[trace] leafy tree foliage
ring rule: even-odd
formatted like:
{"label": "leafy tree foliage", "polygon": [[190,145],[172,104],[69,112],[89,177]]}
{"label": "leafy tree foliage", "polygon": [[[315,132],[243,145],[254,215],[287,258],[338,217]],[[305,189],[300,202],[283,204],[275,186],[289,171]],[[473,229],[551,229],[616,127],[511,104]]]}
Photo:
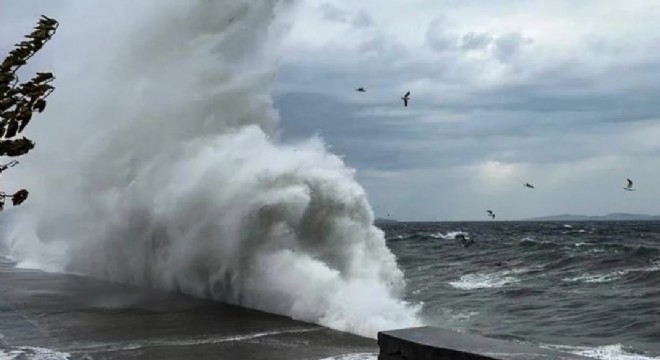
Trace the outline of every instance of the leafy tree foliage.
{"label": "leafy tree foliage", "polygon": [[[31,120],[35,112],[40,113],[44,111],[47,105],[46,98],[53,92],[54,88],[51,83],[55,78],[51,72],[37,72],[35,76],[27,82],[21,83],[17,73],[52,37],[60,24],[54,19],[42,16],[34,29],[30,34],[26,35],[24,40],[17,44],[0,65],[0,156],[17,157],[25,154],[34,148],[34,142],[20,134]],[[14,206],[21,204],[27,199],[28,193],[27,189],[22,189],[13,194],[7,194],[0,191],[0,210],[4,209],[5,199],[10,198]],[[0,173],[18,164],[17,160],[13,160],[8,163],[0,166]]]}

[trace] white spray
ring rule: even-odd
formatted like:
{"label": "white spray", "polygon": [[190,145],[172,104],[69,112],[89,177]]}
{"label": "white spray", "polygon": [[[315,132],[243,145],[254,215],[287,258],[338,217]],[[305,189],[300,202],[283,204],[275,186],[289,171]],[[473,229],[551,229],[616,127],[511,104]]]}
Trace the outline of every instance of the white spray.
{"label": "white spray", "polygon": [[289,4],[258,0],[192,1],[151,1],[84,4],[78,1],[59,20],[63,24],[52,45],[54,73],[59,77],[50,107],[33,127],[41,127],[32,160],[18,177],[32,189],[30,204],[17,212],[5,240],[11,256],[22,263],[52,269],[59,260],[63,266],[59,270],[72,271],[110,280],[152,286],[225,301],[280,314],[372,337],[378,330],[417,325],[416,309],[400,299],[405,280],[386,244],[382,232],[373,226],[373,215],[363,190],[354,180],[354,174],[317,139],[283,146],[277,139],[277,115],[271,104],[270,89],[274,79],[273,58],[280,21]]}

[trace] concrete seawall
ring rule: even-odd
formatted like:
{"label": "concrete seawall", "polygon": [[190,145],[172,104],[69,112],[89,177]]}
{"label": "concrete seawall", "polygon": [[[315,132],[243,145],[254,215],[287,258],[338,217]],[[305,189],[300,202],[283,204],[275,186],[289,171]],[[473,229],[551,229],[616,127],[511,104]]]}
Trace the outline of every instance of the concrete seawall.
{"label": "concrete seawall", "polygon": [[474,360],[491,360],[495,359],[512,360],[584,360],[588,358],[527,345],[473,335],[432,327],[413,328],[379,332],[378,341],[380,348],[379,360],[426,360],[449,359]]}
{"label": "concrete seawall", "polygon": [[296,321],[288,318],[219,303],[191,298],[186,296],[126,286],[73,275],[54,274],[16,269],[8,262],[0,258],[0,359],[182,359],[281,360],[341,358],[353,354],[377,354],[378,349],[375,340],[336,331],[312,324]]}

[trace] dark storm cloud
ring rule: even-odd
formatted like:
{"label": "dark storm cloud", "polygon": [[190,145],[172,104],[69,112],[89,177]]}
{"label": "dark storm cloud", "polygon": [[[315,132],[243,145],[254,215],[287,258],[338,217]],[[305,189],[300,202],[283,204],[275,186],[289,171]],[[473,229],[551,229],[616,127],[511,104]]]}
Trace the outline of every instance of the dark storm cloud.
{"label": "dark storm cloud", "polygon": [[[430,176],[438,171],[448,174],[462,168],[478,168],[483,164],[491,162],[518,164],[530,169],[541,166],[539,173],[551,174],[572,164],[580,164],[605,157],[619,157],[631,152],[628,140],[616,137],[627,130],[629,123],[647,124],[660,113],[660,104],[655,98],[660,89],[660,62],[652,58],[642,62],[613,63],[593,68],[592,43],[585,45],[582,56],[559,58],[557,62],[531,63],[528,58],[536,43],[532,38],[513,32],[498,34],[454,31],[437,18],[428,26],[425,41],[435,55],[416,57],[399,44],[397,40],[377,33],[363,40],[378,56],[365,61],[360,55],[350,61],[323,62],[307,61],[303,67],[290,62],[281,73],[281,83],[324,84],[312,98],[291,90],[278,99],[277,105],[281,110],[284,128],[301,130],[321,135],[335,152],[343,155],[348,164],[364,171],[388,171],[392,176],[365,179],[370,191],[379,191],[386,181],[402,181],[398,174],[406,173]],[[482,65],[468,63],[461,53],[479,51],[505,68],[503,79],[486,86],[471,86],[475,72]],[[401,91],[413,86],[411,107],[402,113],[395,90]],[[648,146],[633,151],[646,159],[660,152],[660,147]],[[354,97],[352,87],[370,82],[368,97]],[[329,55],[344,59],[348,58],[340,53]],[[297,98],[309,105],[301,108]],[[607,46],[601,43],[598,52]]]}
{"label": "dark storm cloud", "polygon": [[[524,81],[494,86],[486,90],[476,90],[463,101],[451,105],[455,111],[473,111],[477,109],[487,111],[531,112],[535,117],[547,117],[549,113],[556,113],[579,126],[579,122],[590,124],[594,122],[627,122],[644,120],[660,116],[660,104],[657,100],[657,95],[660,91],[660,62],[634,65],[619,65],[610,67],[607,71],[596,74],[589,74],[588,65],[575,62],[543,69]],[[615,79],[627,79],[621,81]]]}

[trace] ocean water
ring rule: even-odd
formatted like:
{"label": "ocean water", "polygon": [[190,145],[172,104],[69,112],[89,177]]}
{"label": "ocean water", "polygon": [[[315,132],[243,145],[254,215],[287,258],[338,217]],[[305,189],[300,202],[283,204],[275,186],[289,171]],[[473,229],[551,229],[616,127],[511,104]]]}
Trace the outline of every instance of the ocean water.
{"label": "ocean water", "polygon": [[[401,223],[381,225],[386,234],[388,246],[394,253],[407,281],[407,301],[422,304],[422,317],[426,323],[497,338],[531,343],[604,359],[637,359],[660,358],[660,222],[475,222],[471,223]],[[461,233],[475,242],[466,248],[454,237]]]}

